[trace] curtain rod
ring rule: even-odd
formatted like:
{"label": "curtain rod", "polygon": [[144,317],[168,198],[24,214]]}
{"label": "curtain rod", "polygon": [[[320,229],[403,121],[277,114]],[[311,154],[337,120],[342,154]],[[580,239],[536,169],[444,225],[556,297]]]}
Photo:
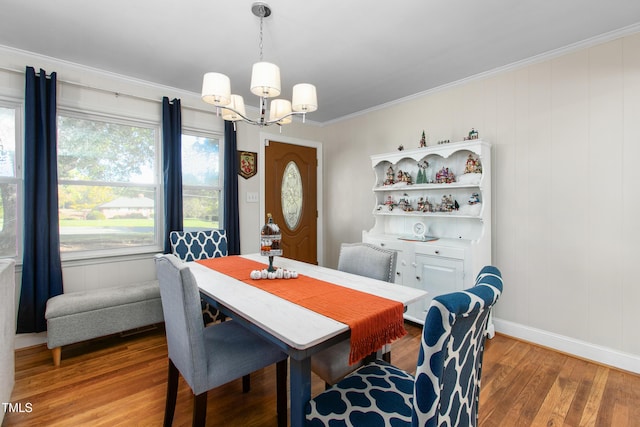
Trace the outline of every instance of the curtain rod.
{"label": "curtain rod", "polygon": [[[152,98],[120,92],[88,85],[86,84],[57,78],[57,82],[69,85],[104,93],[112,94],[116,97],[122,96],[134,99],[156,103],[162,103],[162,99],[158,99]],[[215,111],[210,110],[193,106],[185,105],[181,103],[181,107],[196,111],[198,111],[215,114]],[[0,66],[0,70],[11,72],[17,74],[24,75],[26,71]],[[35,73],[39,76],[39,71]]]}

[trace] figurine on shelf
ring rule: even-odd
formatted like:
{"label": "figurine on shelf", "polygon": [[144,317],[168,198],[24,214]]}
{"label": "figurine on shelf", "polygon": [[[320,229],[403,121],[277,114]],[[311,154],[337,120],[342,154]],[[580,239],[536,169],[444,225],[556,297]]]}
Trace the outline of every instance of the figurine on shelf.
{"label": "figurine on shelf", "polygon": [[426,169],[429,165],[429,164],[426,160],[422,160],[417,163],[418,169],[418,173],[416,181],[417,184],[427,184]]}
{"label": "figurine on shelf", "polygon": [[401,143],[398,147],[398,151],[403,151],[404,149],[404,147]]}
{"label": "figurine on shelf", "polygon": [[423,197],[420,197],[419,201],[417,203],[417,210],[421,212],[433,212],[433,206],[428,200]]}
{"label": "figurine on shelf", "polygon": [[427,146],[426,137],[425,131],[423,130],[419,145],[420,148],[423,148]]}
{"label": "figurine on shelf", "polygon": [[468,202],[469,205],[474,205],[480,203],[479,193],[472,193],[472,194],[469,199]]}
{"label": "figurine on shelf", "polygon": [[482,166],[479,159],[471,154],[469,154],[468,159],[467,159],[464,172],[465,174],[470,173],[482,173]]}
{"label": "figurine on shelf", "polygon": [[391,211],[393,210],[396,205],[391,195],[389,195],[384,203],[388,210]]}
{"label": "figurine on shelf", "polygon": [[436,211],[439,212],[451,212],[456,209],[457,201],[454,201],[454,200],[451,195],[443,195],[442,198],[440,205],[437,206]]}
{"label": "figurine on shelf", "polygon": [[436,173],[436,183],[442,184],[443,183],[452,183],[456,181],[454,173],[447,168],[443,167],[441,170]]}
{"label": "figurine on shelf", "polygon": [[401,170],[398,170],[397,177],[397,182],[402,183],[406,183],[404,184],[410,185],[413,183],[410,174]]}
{"label": "figurine on shelf", "polygon": [[[398,205],[402,210],[406,212],[410,212],[414,210],[414,209],[411,205],[407,197],[404,197],[399,200]],[[407,196],[406,193],[405,196]]]}
{"label": "figurine on shelf", "polygon": [[384,182],[384,185],[392,185],[395,183],[394,172],[392,166],[389,166],[386,173],[386,178]]}
{"label": "figurine on shelf", "polygon": [[468,137],[465,137],[464,140],[474,140],[479,138],[479,136],[478,131],[473,128],[472,128],[468,135]]}

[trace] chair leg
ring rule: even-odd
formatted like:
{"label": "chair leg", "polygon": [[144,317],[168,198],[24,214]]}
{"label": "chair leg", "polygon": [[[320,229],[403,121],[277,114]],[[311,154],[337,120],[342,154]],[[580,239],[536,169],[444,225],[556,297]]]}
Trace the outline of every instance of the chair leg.
{"label": "chair leg", "polygon": [[390,363],[391,363],[391,351],[382,354],[382,358],[385,362]]}
{"label": "chair leg", "polygon": [[179,372],[173,362],[169,358],[168,371],[167,391],[166,398],[165,409],[165,413],[163,425],[165,427],[169,427],[172,425],[175,409],[177,397],[178,384],[179,378]]}
{"label": "chair leg", "polygon": [[250,382],[250,374],[248,374],[242,377],[242,391],[243,393],[247,393],[249,392],[251,387]]}
{"label": "chair leg", "polygon": [[287,359],[285,359],[276,363],[276,371],[277,379],[276,377],[277,389],[277,413],[278,427],[287,427],[287,401],[288,403],[287,394]]}
{"label": "chair leg", "polygon": [[61,362],[61,347],[56,347],[51,350],[54,364],[55,367],[59,367]]}
{"label": "chair leg", "polygon": [[194,403],[193,414],[192,427],[203,427],[205,426],[207,407],[207,393],[206,391],[198,395],[194,396]]}

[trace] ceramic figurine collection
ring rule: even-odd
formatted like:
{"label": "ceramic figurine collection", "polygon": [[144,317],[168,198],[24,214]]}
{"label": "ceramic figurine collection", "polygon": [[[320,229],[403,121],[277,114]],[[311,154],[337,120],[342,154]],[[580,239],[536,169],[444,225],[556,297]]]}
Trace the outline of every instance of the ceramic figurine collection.
{"label": "ceramic figurine collection", "polygon": [[[419,197],[414,208],[407,193],[402,195],[396,203],[392,195],[388,195],[383,204],[379,205],[377,209],[392,211],[397,208],[405,212],[452,212],[460,209],[460,205],[451,194],[442,196],[438,204],[430,201],[425,197]],[[430,165],[425,159],[417,162],[418,171],[415,184],[448,184],[457,182],[455,173],[447,167],[443,167],[435,173],[435,178],[428,178],[427,171]],[[407,171],[400,170],[394,171],[393,166],[389,166],[386,171],[383,186],[414,185],[412,177]],[[482,174],[482,165],[479,158],[473,154],[469,154],[465,164],[464,174]],[[475,205],[481,203],[479,193],[473,192],[468,199],[467,205]],[[473,128],[464,140],[478,139],[478,132]],[[423,131],[420,143],[420,147],[426,146],[426,135]],[[399,146],[398,150],[403,150],[403,146]]]}

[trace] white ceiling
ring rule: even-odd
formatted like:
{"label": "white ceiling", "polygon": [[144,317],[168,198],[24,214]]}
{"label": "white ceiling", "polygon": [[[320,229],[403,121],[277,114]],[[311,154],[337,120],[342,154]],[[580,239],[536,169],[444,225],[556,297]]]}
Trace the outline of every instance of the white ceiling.
{"label": "white ceiling", "polygon": [[[638,26],[640,22],[640,0],[483,0],[404,0],[371,2],[360,0],[267,0],[273,14],[264,20],[264,60],[276,63],[281,67],[283,97],[290,97],[292,84],[306,82],[317,85],[319,110],[308,115],[308,120],[326,122],[468,77],[609,33]],[[259,19],[251,13],[252,0],[114,0],[106,1],[70,0],[0,0],[0,44],[196,93],[200,92],[202,75],[208,71],[218,71],[231,76],[232,92],[243,95],[247,105],[257,104],[257,98],[248,91],[251,65],[259,59]]]}

